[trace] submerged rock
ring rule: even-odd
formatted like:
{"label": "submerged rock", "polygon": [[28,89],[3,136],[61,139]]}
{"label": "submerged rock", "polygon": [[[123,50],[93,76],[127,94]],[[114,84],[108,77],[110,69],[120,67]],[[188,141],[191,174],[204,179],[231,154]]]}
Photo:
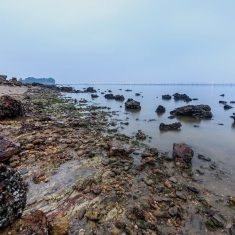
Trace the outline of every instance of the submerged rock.
{"label": "submerged rock", "polygon": [[25,110],[23,105],[22,102],[10,96],[6,95],[0,97],[0,119],[11,118],[19,117],[24,115],[25,114]]}
{"label": "submerged rock", "polygon": [[139,129],[135,136],[137,140],[138,139],[142,140],[146,139],[146,135],[140,130]]}
{"label": "submerged rock", "polygon": [[190,147],[183,143],[179,144],[180,143],[174,143],[173,146],[173,157],[175,161],[175,163],[179,163],[181,165],[186,166],[189,162],[190,164],[193,157],[194,153],[194,152]]}
{"label": "submerged rock", "polygon": [[3,164],[0,164],[0,228],[2,228],[14,222],[14,220],[20,217],[26,204],[26,186],[23,181],[22,177],[18,171],[14,170]]}
{"label": "submerged rock", "polygon": [[190,116],[198,118],[212,118],[212,113],[210,112],[211,110],[210,106],[206,105],[189,105],[185,106],[177,108],[170,112],[171,115],[182,116]]}
{"label": "submerged rock", "polygon": [[130,98],[126,101],[125,106],[127,109],[141,109],[140,102],[138,102]]}
{"label": "submerged rock", "polygon": [[205,156],[201,154],[200,155],[199,153],[198,158],[205,161],[211,161],[211,159],[210,158]]}
{"label": "submerged rock", "polygon": [[95,94],[91,94],[91,98],[98,98],[99,96]]}
{"label": "submerged rock", "polygon": [[18,146],[13,142],[6,137],[4,135],[0,134],[0,163],[5,161],[12,157],[13,155],[17,153],[18,149]]}
{"label": "submerged rock", "polygon": [[165,107],[164,107],[161,105],[159,105],[156,110],[155,112],[160,113],[162,113],[166,111]]}
{"label": "submerged rock", "polygon": [[165,131],[170,130],[174,130],[181,129],[179,128],[183,125],[179,122],[175,122],[177,123],[167,124],[161,123],[159,127],[160,130],[167,130]]}
{"label": "submerged rock", "polygon": [[106,94],[104,97],[107,99],[113,99],[123,101],[125,99],[123,95],[118,95],[114,96],[113,94]]}

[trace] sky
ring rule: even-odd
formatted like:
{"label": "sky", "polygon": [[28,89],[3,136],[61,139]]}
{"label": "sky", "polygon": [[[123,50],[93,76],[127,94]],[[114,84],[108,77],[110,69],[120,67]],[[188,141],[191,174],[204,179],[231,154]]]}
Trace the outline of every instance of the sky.
{"label": "sky", "polygon": [[25,78],[30,76],[37,77],[53,77],[58,84],[103,83],[229,83],[235,83],[235,0],[229,0],[127,0],[6,0],[0,0],[0,27],[1,31],[0,42],[0,73],[10,77]]}

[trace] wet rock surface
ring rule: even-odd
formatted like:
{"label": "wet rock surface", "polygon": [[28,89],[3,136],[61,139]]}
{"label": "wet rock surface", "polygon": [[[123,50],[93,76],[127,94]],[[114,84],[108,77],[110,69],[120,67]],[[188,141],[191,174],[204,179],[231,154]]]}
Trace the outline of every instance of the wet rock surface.
{"label": "wet rock surface", "polygon": [[164,131],[172,130],[176,130],[181,129],[179,128],[183,125],[179,122],[175,122],[177,123],[167,124],[161,123],[159,127],[160,130],[166,130]]}
{"label": "wet rock surface", "polygon": [[122,95],[117,95],[109,94],[105,94],[104,98],[105,97],[107,99],[113,99],[121,101],[125,100],[124,96]]}
{"label": "wet rock surface", "polygon": [[162,95],[162,99],[169,100],[171,99],[171,96],[169,95]]}
{"label": "wet rock surface", "polygon": [[186,106],[182,106],[184,107],[177,108],[170,112],[171,115],[180,116],[189,116],[197,118],[212,118],[212,115],[210,106],[206,105],[188,105]]}
{"label": "wet rock surface", "polygon": [[130,98],[126,101],[125,106],[125,108],[128,109],[141,109],[140,102],[134,100]]}
{"label": "wet rock surface", "polygon": [[184,94],[174,93],[176,94],[173,94],[174,99],[177,100],[183,100],[187,102],[193,101],[192,100],[188,95]]}
{"label": "wet rock surface", "polygon": [[21,101],[14,98],[10,96],[6,95],[2,96],[0,96],[0,121],[1,119],[10,118],[14,118],[22,116],[25,114],[25,110],[23,105]]}
{"label": "wet rock surface", "polygon": [[4,164],[0,164],[0,228],[6,227],[7,226],[14,222],[14,220],[20,217],[26,204],[26,186],[22,179],[20,173],[15,170],[10,168]]}

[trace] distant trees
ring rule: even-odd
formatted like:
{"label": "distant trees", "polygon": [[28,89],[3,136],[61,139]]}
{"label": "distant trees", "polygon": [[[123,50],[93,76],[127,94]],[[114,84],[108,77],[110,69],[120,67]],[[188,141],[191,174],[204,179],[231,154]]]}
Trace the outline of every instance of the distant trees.
{"label": "distant trees", "polygon": [[48,78],[40,78],[28,77],[24,79],[20,78],[19,81],[21,81],[23,83],[31,83],[29,84],[36,82],[34,83],[38,83],[46,85],[51,85],[55,84],[55,79],[51,78],[52,77]]}

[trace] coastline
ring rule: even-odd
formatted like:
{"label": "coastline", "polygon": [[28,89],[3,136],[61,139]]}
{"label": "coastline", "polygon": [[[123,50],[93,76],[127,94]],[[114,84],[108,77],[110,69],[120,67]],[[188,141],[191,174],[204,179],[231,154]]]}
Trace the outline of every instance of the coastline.
{"label": "coastline", "polygon": [[[44,212],[49,224],[48,228],[52,234],[53,229],[58,228],[71,234],[88,234],[92,230],[95,235],[98,230],[116,235],[124,231],[128,234],[167,234],[171,232],[175,234],[217,234],[229,231],[233,225],[232,215],[235,209],[229,207],[223,208],[227,199],[220,200],[220,196],[208,191],[202,183],[194,182],[191,168],[182,169],[175,166],[172,157],[157,149],[150,148],[141,142],[119,133],[111,124],[109,119],[115,112],[107,109],[107,107],[85,106],[83,100],[78,101],[64,96],[58,91],[43,87],[29,86],[27,90],[13,93],[24,103],[26,111],[26,117],[4,120],[0,121],[1,132],[8,137],[21,145],[17,160],[10,162],[10,166],[19,170],[28,184],[28,200],[23,216],[30,214],[39,209]],[[3,229],[0,234],[14,233],[18,227],[16,221],[11,227]],[[217,220],[218,226],[214,224]],[[210,209],[210,213],[206,213]]]}

